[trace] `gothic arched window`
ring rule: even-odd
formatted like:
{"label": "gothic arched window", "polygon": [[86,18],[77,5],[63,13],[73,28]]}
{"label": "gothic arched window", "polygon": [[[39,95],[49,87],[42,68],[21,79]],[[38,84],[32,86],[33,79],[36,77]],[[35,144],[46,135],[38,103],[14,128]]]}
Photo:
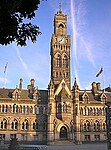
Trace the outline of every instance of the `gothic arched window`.
{"label": "gothic arched window", "polygon": [[91,128],[90,122],[87,120],[84,124],[84,131],[90,131],[90,126]]}
{"label": "gothic arched window", "polygon": [[26,110],[24,105],[23,108],[23,114],[25,114],[25,110]]}
{"label": "gothic arched window", "polygon": [[30,113],[33,113],[33,108],[34,107],[30,106]]}
{"label": "gothic arched window", "polygon": [[68,67],[68,59],[66,55],[65,55],[63,59],[63,67],[69,68]]}
{"label": "gothic arched window", "polygon": [[88,103],[89,97],[88,99],[88,95],[84,95],[83,99],[84,101],[84,102]]}
{"label": "gothic arched window", "polygon": [[80,115],[83,115],[83,108],[81,106],[80,111]]}
{"label": "gothic arched window", "polygon": [[2,119],[4,120],[0,122],[0,128],[3,129],[7,129],[7,120],[6,119]]}
{"label": "gothic arched window", "polygon": [[62,107],[60,102],[58,105],[58,113],[59,115],[62,111]]}
{"label": "gothic arched window", "polygon": [[89,115],[93,115],[93,108],[90,108],[89,111]]}
{"label": "gothic arched window", "polygon": [[29,106],[27,106],[26,109],[26,114],[29,114]]}
{"label": "gothic arched window", "polygon": [[100,131],[100,125],[99,121],[96,120],[94,124],[94,131]]}
{"label": "gothic arched window", "polygon": [[67,104],[65,102],[63,105],[63,112],[66,113],[67,111]]}
{"label": "gothic arched window", "polygon": [[56,59],[56,65],[57,67],[61,67],[61,57],[58,53],[58,55]]}
{"label": "gothic arched window", "polygon": [[14,120],[11,125],[11,127],[13,130],[17,130],[18,128],[18,124],[17,120]]}
{"label": "gothic arched window", "polygon": [[102,102],[105,103],[106,103],[107,99],[105,95],[103,95],[101,99]]}
{"label": "gothic arched window", "polygon": [[103,131],[107,130],[106,129],[106,125],[107,124],[103,123]]}
{"label": "gothic arched window", "polygon": [[36,119],[34,123],[33,121],[33,130],[37,130],[38,128],[38,123]]}
{"label": "gothic arched window", "polygon": [[4,113],[4,105],[2,105],[2,113]]}
{"label": "gothic arched window", "polygon": [[63,31],[64,25],[63,24],[59,24],[58,29],[58,31],[59,35],[63,35]]}
{"label": "gothic arched window", "polygon": [[6,105],[5,113],[6,112],[7,114],[8,110],[8,105]]}
{"label": "gothic arched window", "polygon": [[26,130],[28,130],[29,124],[27,120],[26,123]]}
{"label": "gothic arched window", "polygon": [[29,124],[28,120],[25,120],[22,124],[22,129],[24,130],[28,130],[29,128]]}

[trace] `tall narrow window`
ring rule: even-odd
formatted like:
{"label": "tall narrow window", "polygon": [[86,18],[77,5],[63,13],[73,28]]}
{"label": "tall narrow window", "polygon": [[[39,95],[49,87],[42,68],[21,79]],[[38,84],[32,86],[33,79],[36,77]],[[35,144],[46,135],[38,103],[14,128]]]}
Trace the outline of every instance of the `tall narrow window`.
{"label": "tall narrow window", "polygon": [[87,120],[84,124],[84,131],[90,131],[90,126],[91,128],[90,124],[91,123]]}
{"label": "tall narrow window", "polygon": [[7,120],[6,119],[2,119],[4,120],[0,122],[0,128],[3,129],[7,129]]}
{"label": "tall narrow window", "polygon": [[94,131],[100,131],[100,125],[99,121],[96,120],[94,124]]}
{"label": "tall narrow window", "polygon": [[24,105],[23,108],[23,114],[25,114],[25,110],[26,110]]}
{"label": "tall narrow window", "polygon": [[22,129],[24,130],[28,130],[29,128],[29,124],[28,120],[25,120],[22,124]]}
{"label": "tall narrow window", "polygon": [[12,122],[11,127],[13,130],[17,130],[18,128],[18,123],[16,119]]}
{"label": "tall narrow window", "polygon": [[4,129],[8,128],[7,127],[7,122],[8,121],[4,120]]}
{"label": "tall narrow window", "polygon": [[69,68],[68,67],[68,59],[66,55],[65,55],[63,59],[63,67]]}
{"label": "tall narrow window", "polygon": [[62,111],[62,107],[60,102],[58,105],[58,113],[59,115]]}
{"label": "tall narrow window", "polygon": [[29,114],[29,106],[27,106],[26,109],[26,114]]}
{"label": "tall narrow window", "polygon": [[19,122],[15,121],[15,130],[19,129],[18,128],[18,123]]}
{"label": "tall narrow window", "polygon": [[36,119],[35,122],[33,124],[33,130],[37,130],[38,128],[38,123]]}
{"label": "tall narrow window", "polygon": [[65,102],[63,105],[63,112],[66,113],[67,113],[67,104]]}
{"label": "tall narrow window", "polygon": [[5,113],[6,112],[7,114],[8,110],[8,105],[6,105]]}
{"label": "tall narrow window", "polygon": [[2,113],[4,113],[4,105],[2,105]]}
{"label": "tall narrow window", "polygon": [[22,124],[22,129],[24,130],[25,129],[24,122]]}
{"label": "tall narrow window", "polygon": [[20,104],[19,112],[22,113],[22,106]]}
{"label": "tall narrow window", "polygon": [[26,123],[26,130],[28,130],[29,126],[28,121]]}
{"label": "tall narrow window", "polygon": [[57,67],[61,67],[61,57],[58,53],[58,55],[56,59],[56,65]]}

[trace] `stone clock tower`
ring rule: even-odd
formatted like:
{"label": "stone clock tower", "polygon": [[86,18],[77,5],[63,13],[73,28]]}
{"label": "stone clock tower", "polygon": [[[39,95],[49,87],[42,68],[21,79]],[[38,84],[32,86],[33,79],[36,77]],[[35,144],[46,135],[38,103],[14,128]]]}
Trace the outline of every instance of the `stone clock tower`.
{"label": "stone clock tower", "polygon": [[48,141],[52,142],[64,140],[71,140],[73,135],[72,131],[73,117],[73,105],[71,97],[70,69],[70,37],[71,36],[67,35],[67,16],[62,13],[61,6],[56,14],[55,13],[54,20],[54,34],[52,34],[51,43],[51,53],[50,51],[51,57],[51,78],[50,82],[48,86],[48,133],[48,137],[47,135]]}
{"label": "stone clock tower", "polygon": [[67,16],[63,14],[61,8],[59,8],[59,10],[55,16],[54,19],[54,34],[52,35],[51,44],[51,77],[53,80],[55,85],[61,84],[60,83],[62,79],[64,79],[70,89],[70,37],[71,36],[67,35],[67,27],[66,22],[67,24],[66,20],[67,22]]}

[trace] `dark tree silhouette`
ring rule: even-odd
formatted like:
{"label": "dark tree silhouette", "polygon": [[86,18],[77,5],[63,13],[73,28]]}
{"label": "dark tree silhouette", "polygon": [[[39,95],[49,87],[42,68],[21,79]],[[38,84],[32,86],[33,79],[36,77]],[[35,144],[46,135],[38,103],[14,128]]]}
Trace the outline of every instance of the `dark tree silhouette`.
{"label": "dark tree silhouette", "polygon": [[8,149],[9,150],[19,150],[19,146],[18,143],[17,138],[11,138],[10,143]]}
{"label": "dark tree silhouette", "polygon": [[[37,36],[41,33],[38,26],[32,24],[29,20],[30,20],[35,17],[35,12],[38,8],[39,3],[40,5],[40,0],[0,0],[0,44],[5,45],[12,43],[14,41],[17,45],[24,46],[27,44],[27,42],[26,44],[27,39],[31,39],[31,40],[33,43],[37,41]],[[27,22],[28,20],[28,24]]]}

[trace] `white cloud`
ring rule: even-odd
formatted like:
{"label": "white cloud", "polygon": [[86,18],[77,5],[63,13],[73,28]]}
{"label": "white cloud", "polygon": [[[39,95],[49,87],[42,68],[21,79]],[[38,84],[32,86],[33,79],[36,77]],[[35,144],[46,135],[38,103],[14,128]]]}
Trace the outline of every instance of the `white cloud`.
{"label": "white cloud", "polygon": [[30,78],[35,77],[35,74],[31,71],[30,70],[28,67],[28,66],[23,59],[17,46],[13,45],[14,48],[16,52],[17,56],[19,59],[19,60],[21,63],[23,67],[26,72],[27,76]]}
{"label": "white cloud", "polygon": [[10,83],[10,82],[7,78],[1,77],[0,78],[0,83],[3,84],[3,87],[6,87],[6,84]]}

